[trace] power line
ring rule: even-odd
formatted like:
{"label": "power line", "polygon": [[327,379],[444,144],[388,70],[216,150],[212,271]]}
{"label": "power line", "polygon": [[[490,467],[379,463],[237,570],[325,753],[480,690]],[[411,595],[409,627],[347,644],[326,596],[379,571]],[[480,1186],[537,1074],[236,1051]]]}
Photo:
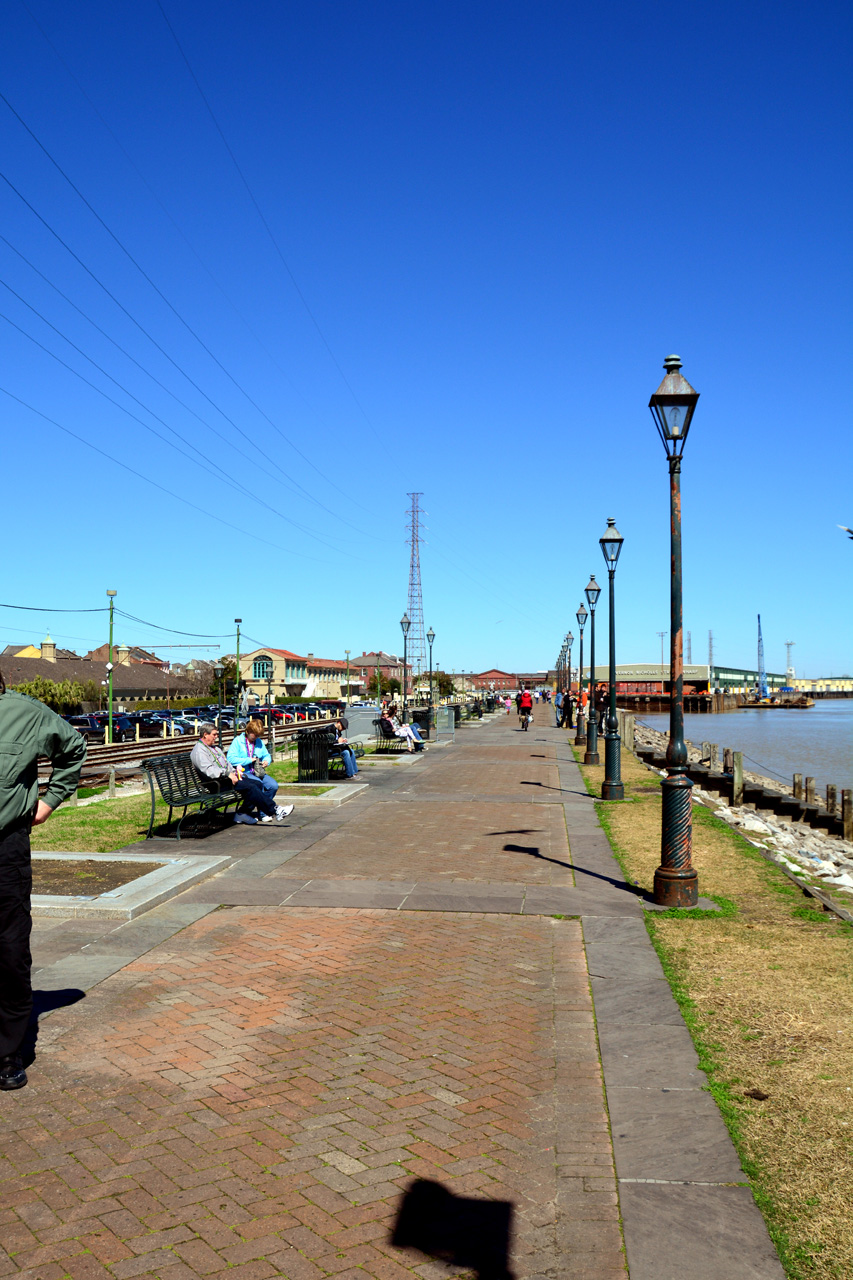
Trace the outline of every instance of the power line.
{"label": "power line", "polygon": [[157,0],[158,8],[204,104],[269,238],[298,296],[317,331],[331,359],[360,412],[379,440],[378,433],[347,378],[306,299],[280,246],[270,227],[235,155],[231,148],[169,19],[160,0]]}
{"label": "power line", "polygon": [[[291,554],[288,549],[259,536],[246,527],[239,527],[224,519],[208,508],[203,508],[133,468],[36,408],[6,388],[0,385],[0,392],[98,454],[132,475],[199,513],[207,519],[212,519],[239,533],[241,537],[247,537],[287,554]],[[302,555],[304,559],[309,559],[313,562],[328,565],[328,561]]]}
{"label": "power line", "polygon": [[202,461],[193,458],[92,382],[53,352],[4,313],[0,312],[0,317],[67,370],[125,414],[182,456],[199,465],[215,479],[235,485],[247,496],[265,507],[284,521],[330,549],[337,550],[332,544],[298,522],[278,511],[263,499],[254,494],[239,481],[235,480],[214,463],[219,475],[212,470],[203,454],[160,417],[86,354],[11,288],[5,281],[0,280],[2,284],[81,355],[154,418],[201,456]]}
{"label": "power line", "polygon": [[[20,1],[53,53],[112,139],[147,191],[180,236],[199,264],[269,360],[283,375],[293,390],[327,430],[317,411],[269,349],[202,258],[189,238],[158,195],[53,42],[25,0]],[[331,487],[364,510],[368,510],[351,495],[346,493],[288,438],[291,448]]]}
{"label": "power line", "polygon": [[51,608],[44,608],[32,606],[25,606],[7,603],[0,603],[0,608],[46,613],[64,613],[83,614],[109,612],[108,606],[85,609]]}
{"label": "power line", "polygon": [[[0,91],[0,99],[12,113],[57,171],[145,280],[218,367],[255,409],[286,442],[295,448],[281,429],[256,402],[222,363],[165,295],[95,209],[4,95]],[[240,429],[234,421],[190,376],[116,298],[44,219],[4,173],[0,176],[15,193],[131,321],[210,404],[239,433]],[[305,496],[328,514],[348,524],[340,515],[329,508],[286,472],[274,464]]]}
{"label": "power line", "polygon": [[149,626],[154,629],[198,639],[228,639],[232,633],[194,633],[163,626],[134,616],[116,607],[115,613],[127,619],[145,626]]}

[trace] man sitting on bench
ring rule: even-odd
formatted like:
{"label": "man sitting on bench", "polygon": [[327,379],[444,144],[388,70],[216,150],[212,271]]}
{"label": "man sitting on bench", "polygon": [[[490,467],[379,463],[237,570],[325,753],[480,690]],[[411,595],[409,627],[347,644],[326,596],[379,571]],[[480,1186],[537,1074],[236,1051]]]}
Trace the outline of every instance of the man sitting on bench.
{"label": "man sitting on bench", "polygon": [[[232,787],[244,798],[234,818],[235,823],[254,824],[281,821],[293,811],[293,805],[284,807],[276,805],[266,792],[260,780],[248,774],[239,779],[236,770],[231,769],[223,752],[215,743],[217,731],[212,723],[201,724],[200,740],[193,748],[190,755],[191,762],[209,790],[215,792]],[[260,810],[260,819],[253,815],[255,809]]]}

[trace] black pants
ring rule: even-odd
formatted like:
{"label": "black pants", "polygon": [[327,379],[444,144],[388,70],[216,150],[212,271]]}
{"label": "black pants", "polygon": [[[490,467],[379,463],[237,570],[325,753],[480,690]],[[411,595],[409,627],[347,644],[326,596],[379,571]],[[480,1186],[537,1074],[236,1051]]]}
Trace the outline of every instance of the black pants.
{"label": "black pants", "polygon": [[30,854],[29,819],[0,832],[0,1057],[18,1052],[26,1034],[32,1010],[31,963],[30,941],[32,876]]}

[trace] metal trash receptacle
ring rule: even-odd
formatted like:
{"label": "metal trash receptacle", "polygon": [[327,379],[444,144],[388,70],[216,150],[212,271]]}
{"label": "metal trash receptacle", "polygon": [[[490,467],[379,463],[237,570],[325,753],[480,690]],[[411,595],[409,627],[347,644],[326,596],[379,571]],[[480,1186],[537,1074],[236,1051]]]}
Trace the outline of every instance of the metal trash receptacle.
{"label": "metal trash receptacle", "polygon": [[410,712],[411,722],[417,726],[423,739],[427,741],[430,737],[431,721],[429,709],[415,709]]}
{"label": "metal trash receptacle", "polygon": [[450,704],[451,710],[453,711],[454,715],[455,726],[457,727],[461,724],[462,716],[462,705],[458,704]]}
{"label": "metal trash receptacle", "polygon": [[298,782],[323,782],[328,781],[330,737],[325,730],[301,730],[297,732]]}

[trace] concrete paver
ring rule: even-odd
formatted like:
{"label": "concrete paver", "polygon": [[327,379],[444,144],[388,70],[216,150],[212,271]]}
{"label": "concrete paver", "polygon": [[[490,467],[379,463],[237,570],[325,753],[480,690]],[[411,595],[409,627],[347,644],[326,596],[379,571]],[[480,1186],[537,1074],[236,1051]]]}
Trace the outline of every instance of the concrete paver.
{"label": "concrete paver", "polygon": [[369,790],[332,813],[299,814],[284,830],[234,828],[202,842],[205,849],[241,857],[228,871],[129,924],[111,929],[50,920],[35,931],[37,982],[62,1005],[77,984],[88,993],[42,1020],[29,1088],[0,1102],[0,1274],[55,1280],[151,1275],[166,1277],[367,1277],[436,1280],[470,1270],[390,1245],[389,1232],[404,1193],[416,1178],[435,1180],[459,1197],[509,1202],[514,1215],[511,1269],[517,1277],[625,1277],[627,1257],[632,1280],[742,1276],[779,1280],[782,1273],[741,1171],[643,927],[641,901],[619,872],[563,735],[550,728],[551,712],[539,707],[533,733],[521,734],[513,716],[459,732],[454,746],[374,771]]}

